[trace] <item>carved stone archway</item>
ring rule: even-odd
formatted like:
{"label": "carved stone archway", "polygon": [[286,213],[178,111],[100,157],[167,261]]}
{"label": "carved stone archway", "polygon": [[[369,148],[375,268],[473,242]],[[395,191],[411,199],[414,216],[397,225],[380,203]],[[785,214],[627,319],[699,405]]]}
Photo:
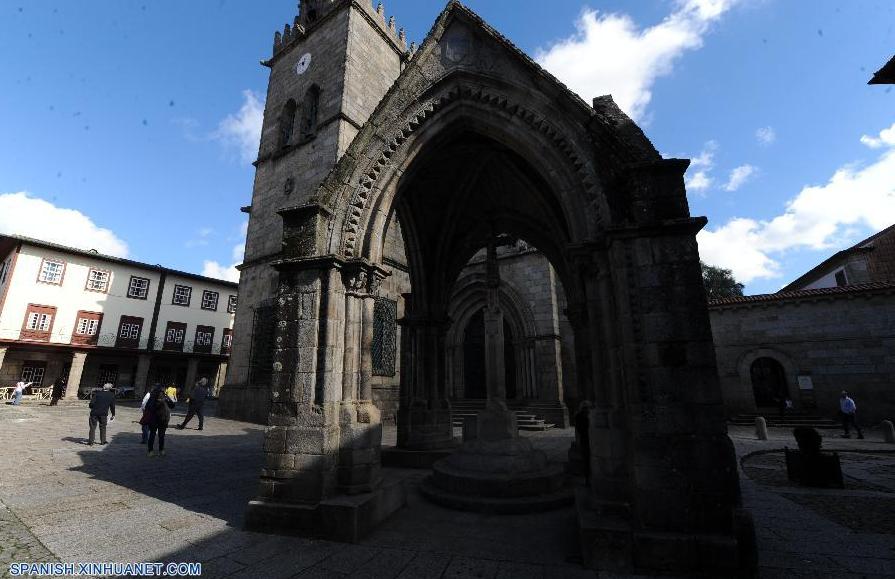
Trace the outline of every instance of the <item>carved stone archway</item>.
{"label": "carved stone archway", "polygon": [[[580,392],[593,403],[588,416],[590,484],[577,493],[585,562],[604,569],[734,570],[748,565],[749,527],[739,510],[738,478],[732,444],[727,436],[695,236],[707,220],[690,216],[682,178],[688,161],[662,159],[635,124],[606,97],[589,107],[459,4],[453,2],[309,203],[280,210],[285,229],[279,262],[278,322],[265,467],[260,494],[249,511],[249,524],[325,528],[344,518],[349,502],[334,500],[337,495],[355,495],[356,513],[388,514],[400,501],[400,488],[382,482],[379,455],[381,424],[369,390],[372,301],[386,272],[381,261],[388,223],[396,215],[403,229],[412,290],[404,299],[398,443],[407,450],[438,450],[452,446],[450,405],[447,398],[444,357],[451,289],[470,256],[501,232],[531,241],[550,261],[567,292]],[[498,297],[488,304],[499,313]]]}

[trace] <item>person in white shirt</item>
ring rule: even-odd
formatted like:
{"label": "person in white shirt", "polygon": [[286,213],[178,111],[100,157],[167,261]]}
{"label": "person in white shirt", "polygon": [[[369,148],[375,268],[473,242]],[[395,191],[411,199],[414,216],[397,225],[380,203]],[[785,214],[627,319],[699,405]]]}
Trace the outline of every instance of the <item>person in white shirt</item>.
{"label": "person in white shirt", "polygon": [[856,420],[856,404],[848,395],[847,391],[842,391],[840,397],[840,414],[842,421],[844,431],[843,438],[850,438],[850,426],[854,426],[860,440],[864,438],[862,431]]}
{"label": "person in white shirt", "polygon": [[32,385],[34,382],[27,382],[19,381],[16,385],[14,392],[14,399],[11,405],[20,405],[22,398],[24,389]]}
{"label": "person in white shirt", "polygon": [[[147,390],[142,400],[140,410],[141,408],[141,415],[145,412],[146,406],[151,394],[152,390]],[[141,444],[146,444],[148,440],[149,430],[148,424],[142,424],[142,435]]]}

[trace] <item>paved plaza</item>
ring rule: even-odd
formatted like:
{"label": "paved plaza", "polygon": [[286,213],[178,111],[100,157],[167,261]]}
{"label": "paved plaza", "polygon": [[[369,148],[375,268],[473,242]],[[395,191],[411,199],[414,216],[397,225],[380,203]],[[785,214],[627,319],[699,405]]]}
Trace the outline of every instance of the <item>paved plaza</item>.
{"label": "paved plaza", "polygon": [[[138,409],[134,405],[120,407],[106,446],[86,446],[87,408],[82,405],[52,407],[32,404],[19,407],[0,406],[0,436],[4,442],[0,472],[0,561],[4,575],[12,561],[202,561],[204,577],[420,577],[569,578],[594,576],[580,567],[572,507],[544,514],[502,517],[451,511],[426,503],[414,489],[426,471],[394,470],[412,485],[408,506],[359,544],[353,545],[242,532],[244,506],[254,494],[261,465],[262,426],[210,417],[204,430],[169,431],[167,457],[148,458],[139,441]],[[772,452],[788,444],[786,431],[772,429],[771,441],[755,442],[750,429],[734,428],[731,433],[747,476],[742,479],[744,502],[756,519],[762,577],[895,577],[895,447],[881,443],[879,433],[871,431],[866,441],[825,438],[825,448],[841,449],[847,490],[808,490],[790,487],[779,477],[781,454]],[[534,443],[556,461],[562,461],[572,436],[571,430],[531,434]],[[386,429],[386,443],[393,442],[394,429]],[[172,424],[183,414],[178,408]]]}

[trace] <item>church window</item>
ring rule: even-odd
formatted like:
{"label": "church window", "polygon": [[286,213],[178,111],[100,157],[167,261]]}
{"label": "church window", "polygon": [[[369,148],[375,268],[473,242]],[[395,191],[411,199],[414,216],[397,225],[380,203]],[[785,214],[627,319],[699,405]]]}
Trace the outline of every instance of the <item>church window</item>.
{"label": "church window", "polygon": [[836,285],[840,287],[847,285],[847,280],[846,275],[844,270],[840,270],[835,273],[835,277]]}
{"label": "church window", "polygon": [[293,135],[296,111],[297,107],[295,100],[289,99],[283,109],[280,119],[279,146],[282,147],[289,145]]}
{"label": "church window", "polygon": [[373,328],[372,358],[373,374],[377,376],[394,376],[396,372],[395,366],[396,362],[397,302],[386,298],[376,298],[374,307]]}
{"label": "church window", "polygon": [[302,107],[302,112],[300,130],[300,138],[304,140],[312,137],[316,134],[317,128],[320,91],[319,87],[315,85],[309,88],[305,95]]}

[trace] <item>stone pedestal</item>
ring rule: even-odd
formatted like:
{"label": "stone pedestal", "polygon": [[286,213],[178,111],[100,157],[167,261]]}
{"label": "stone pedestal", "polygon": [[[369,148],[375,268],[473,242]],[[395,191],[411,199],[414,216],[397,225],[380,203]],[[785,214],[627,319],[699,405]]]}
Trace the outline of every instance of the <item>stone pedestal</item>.
{"label": "stone pedestal", "polygon": [[503,514],[513,514],[548,510],[572,503],[572,492],[565,486],[564,469],[559,465],[550,465],[544,453],[533,448],[529,440],[518,436],[515,413],[507,409],[504,402],[490,400],[485,410],[479,412],[476,422],[477,439],[466,441],[456,453],[433,464],[433,473],[421,486],[422,494],[434,502],[454,509]]}

